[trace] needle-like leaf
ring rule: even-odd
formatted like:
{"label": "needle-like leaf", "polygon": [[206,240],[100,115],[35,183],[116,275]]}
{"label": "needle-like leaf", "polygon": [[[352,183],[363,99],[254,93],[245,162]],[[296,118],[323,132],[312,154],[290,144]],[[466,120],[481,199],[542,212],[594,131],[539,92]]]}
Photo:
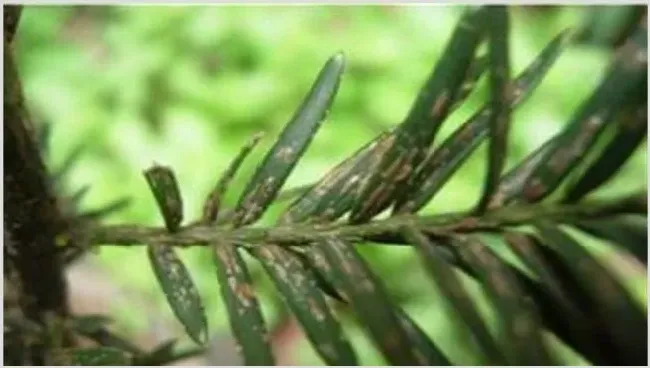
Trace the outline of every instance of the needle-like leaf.
{"label": "needle-like leaf", "polygon": [[429,366],[433,365],[438,366],[448,366],[452,365],[451,363],[445,355],[433,342],[421,328],[410,318],[406,312],[396,305],[394,311],[401,325],[408,337],[414,354],[419,357],[419,364],[423,366]]}
{"label": "needle-like leaf", "polygon": [[231,330],[241,350],[245,365],[274,365],[275,361],[271,349],[268,334],[261,312],[258,300],[255,295],[249,271],[244,261],[235,246],[227,243],[213,245],[214,258],[221,294],[227,309]]}
{"label": "needle-like leaf", "polygon": [[507,8],[503,5],[489,7],[487,14],[488,23],[489,46],[491,99],[490,103],[489,134],[490,135],[488,157],[488,165],[483,193],[476,209],[478,213],[482,213],[486,208],[495,191],[507,158],[507,146],[510,122],[511,96],[509,49],[509,21]]}
{"label": "needle-like leaf", "polygon": [[166,341],[160,344],[149,352],[139,355],[134,358],[134,365],[162,365],[160,364],[154,364],[167,361],[170,356],[173,355],[173,351],[177,341],[176,339],[171,339],[173,340]]}
{"label": "needle-like leaf", "polygon": [[452,266],[443,259],[439,252],[438,247],[419,231],[412,227],[408,226],[402,230],[406,240],[415,245],[424,264],[432,279],[450,304],[472,333],[490,365],[505,365],[507,362],[494,338],[490,333],[472,302],[461,281],[456,274]]}
{"label": "needle-like leaf", "polygon": [[[361,185],[365,183],[379,163],[381,158],[390,147],[388,144],[394,134],[394,132],[384,132],[358,150],[352,155],[331,170],[316,184],[309,191],[299,198],[292,204],[281,218],[280,223],[300,222],[308,220],[317,221],[331,221],[338,218],[351,209],[360,194]],[[450,111],[456,109],[473,90],[476,84],[488,65],[487,57],[482,56],[472,62],[458,95],[451,103]]]}
{"label": "needle-like leaf", "polygon": [[458,108],[473,91],[478,81],[484,73],[490,63],[488,57],[483,55],[478,57],[471,63],[466,75],[465,80],[461,86],[459,91],[450,105],[450,114]]}
{"label": "needle-like leaf", "polygon": [[367,175],[369,167],[376,163],[382,152],[382,148],[386,147],[385,142],[389,137],[391,133],[383,133],[374,140],[370,142],[332,169],[308,191],[292,203],[280,219],[280,223],[296,223],[306,221],[311,219],[332,220],[337,218],[350,209],[361,182]]}
{"label": "needle-like leaf", "polygon": [[565,324],[567,332],[573,340],[581,347],[581,351],[587,351],[589,356],[599,356],[599,346],[594,339],[594,332],[589,318],[582,311],[582,305],[576,306],[573,301],[577,298],[572,284],[564,276],[565,267],[532,236],[527,234],[515,232],[508,232],[504,234],[505,242],[513,251],[532,271],[537,277],[540,283],[551,299],[557,312],[565,316],[570,323]]}
{"label": "needle-like leaf", "polygon": [[592,235],[612,242],[621,248],[625,249],[646,265],[647,265],[648,246],[648,228],[647,217],[635,216],[617,216],[604,219],[592,219],[579,221],[575,224],[579,229]]}
{"label": "needle-like leaf", "polygon": [[153,167],[145,171],[144,175],[150,187],[162,214],[167,228],[170,232],[174,232],[178,230],[183,218],[183,204],[182,199],[175,175],[169,167],[154,165]]}
{"label": "needle-like leaf", "polygon": [[524,188],[523,196],[526,201],[531,203],[540,201],[549,195],[561,184],[564,179],[584,158],[588,151],[593,147],[606,125],[621,108],[632,93],[643,83],[647,83],[647,28],[645,17],[635,32],[619,51],[606,76],[597,89],[585,103],[581,106],[559,138],[557,143],[544,159],[543,164],[536,168],[528,179]]}
{"label": "needle-like leaf", "polygon": [[647,84],[643,84],[642,91],[646,92],[640,94],[643,98],[643,106],[636,106],[624,111],[618,122],[618,131],[614,137],[601,153],[598,159],[594,161],[580,178],[568,191],[564,200],[565,203],[573,203],[577,202],[585,196],[605,183],[618,172],[641,144],[647,138]]}
{"label": "needle-like leaf", "polygon": [[334,299],[338,301],[343,303],[347,303],[347,301],[332,284],[327,277],[328,275],[324,274],[319,268],[311,264],[309,255],[307,254],[311,253],[309,248],[305,252],[292,251],[300,260],[303,268],[310,273],[315,282],[317,287],[324,293]]}
{"label": "needle-like leaf", "polygon": [[47,158],[51,154],[50,150],[50,146],[52,134],[52,124],[47,122],[43,122],[39,127],[36,137],[41,153]]}
{"label": "needle-like leaf", "polygon": [[[589,320],[584,324],[585,318],[570,312],[576,308],[583,313],[589,309],[589,305],[579,294],[576,284],[563,263],[558,261],[554,254],[546,251],[545,247],[537,247],[545,263],[557,273],[558,278],[562,280],[563,288],[570,295],[573,302],[579,302],[575,308],[563,308],[564,304],[555,296],[540,282],[521,270],[511,265],[507,266],[508,272],[516,276],[516,281],[524,289],[523,295],[529,296],[539,311],[544,326],[575,350],[595,364],[600,365],[618,365],[622,363],[607,336],[603,336],[598,326],[592,327]],[[469,276],[481,282],[480,274],[474,270],[472,266],[458,255],[454,248],[447,244],[448,239],[437,236],[428,236],[440,246],[438,255],[445,260]],[[405,240],[401,239],[399,244],[404,244]]]}
{"label": "needle-like leaf", "polygon": [[256,133],[244,147],[242,147],[238,155],[234,158],[221,176],[214,189],[210,193],[203,206],[202,222],[205,224],[211,224],[215,222],[219,213],[222,199],[234,176],[237,172],[245,159],[263,136],[261,133]]}
{"label": "needle-like leaf", "polygon": [[[488,136],[490,111],[489,107],[485,106],[460,127],[438,147],[430,149],[428,155],[418,168],[410,185],[397,200],[395,206],[395,213],[408,213],[415,212],[427,204],[484,140]],[[558,58],[570,40],[571,32],[565,31],[554,38],[519,76],[514,82],[511,104],[513,109],[526,101]]]}
{"label": "needle-like leaf", "polygon": [[70,202],[75,208],[80,206],[81,202],[91,188],[90,185],[84,185],[73,193],[69,198]]}
{"label": "needle-like leaf", "polygon": [[518,283],[517,279],[492,251],[476,238],[458,235],[451,239],[453,245],[460,258],[469,265],[486,287],[487,294],[496,308],[499,318],[500,330],[503,338],[501,346],[510,364],[533,365],[552,365],[553,363],[542,338],[539,318],[531,305],[522,298],[522,290]]}
{"label": "needle-like leaf", "polygon": [[57,186],[61,184],[65,177],[69,175],[72,168],[78,163],[80,158],[87,148],[85,143],[81,143],[76,146],[66,157],[61,165],[53,172],[52,176],[54,185]]}
{"label": "needle-like leaf", "polygon": [[[428,365],[435,364],[438,365],[450,365],[450,363],[443,353],[435,346],[431,340],[405,312],[397,306],[394,309],[398,319],[408,336],[411,342],[412,347],[421,358],[421,365]],[[349,304],[347,298],[343,296],[343,292],[334,287],[334,280],[336,276],[332,272],[333,268],[325,257],[319,251],[311,252],[311,247],[306,254],[305,260],[309,267],[311,267],[319,281],[318,286],[324,292],[343,303]]]}
{"label": "needle-like leaf", "polygon": [[176,254],[174,249],[170,246],[159,244],[147,246],[148,255],[155,275],[173,312],[184,327],[190,337],[198,344],[203,345],[207,341],[208,333],[207,320],[202,301],[196,287],[193,282],[189,273],[182,262]]}
{"label": "needle-like leaf", "polygon": [[488,206],[491,209],[507,205],[516,200],[521,194],[527,179],[536,168],[543,163],[543,160],[548,152],[552,149],[557,142],[559,136],[554,136],[545,142],[545,143],[522,160],[519,164],[503,175],[495,192]]}
{"label": "needle-like leaf", "polygon": [[612,342],[621,353],[621,357],[630,363],[634,362],[647,361],[647,319],[646,315],[609,271],[571,237],[563,231],[549,223],[541,222],[536,227],[542,238],[564,262],[570,265],[569,269],[577,279],[589,299],[589,306],[595,310],[597,316],[606,326]]}
{"label": "needle-like leaf", "polygon": [[131,198],[122,197],[124,198],[118,198],[101,207],[97,209],[88,210],[83,212],[78,215],[79,219],[84,220],[96,221],[101,219],[113,213],[118,212],[124,209],[132,203]]}
{"label": "needle-like leaf", "polygon": [[396,130],[388,150],[383,156],[379,164],[373,169],[361,190],[361,194],[351,212],[350,219],[353,223],[364,222],[382,211],[393,202],[396,192],[406,184],[416,166],[420,163],[427,148],[433,140],[442,123],[450,112],[450,108],[462,89],[462,85],[465,80],[477,49],[483,37],[486,8],[478,7],[465,12],[462,16],[447,46],[404,121]]}
{"label": "needle-like leaf", "polygon": [[141,350],[127,339],[116,335],[107,329],[106,325],[110,323],[111,319],[109,317],[102,315],[83,315],[81,316],[74,316],[70,321],[70,326],[72,330],[81,335],[91,339],[97,342],[103,346],[115,348],[135,354],[141,353]]}
{"label": "needle-like leaf", "polygon": [[326,116],[338,89],[345,64],[345,59],[343,53],[338,53],[327,61],[302,104],[291,120],[285,127],[279,138],[265,157],[247,186],[239,200],[233,220],[235,226],[248,224],[258,219],[273,200],[289,175],[293,168],[305,151]]}
{"label": "needle-like leaf", "polygon": [[332,314],[321,291],[316,287],[316,282],[302,266],[301,260],[294,254],[276,245],[266,244],[250,249],[251,253],[259,260],[277,287],[285,302],[293,312],[315,349],[328,365],[357,365],[357,359],[348,341],[345,337],[339,323]]}
{"label": "needle-like leaf", "polygon": [[[408,337],[415,355],[419,357],[420,365],[451,365],[447,358],[433,342],[401,308],[394,306],[394,310],[398,320]],[[316,273],[320,275],[323,286],[318,286],[325,290],[334,290],[340,301],[349,304],[349,299],[346,295],[344,290],[335,288],[335,285],[341,286],[341,283],[335,281],[338,275],[328,258],[316,248],[310,248],[306,253],[308,261]]]}
{"label": "needle-like leaf", "polygon": [[[327,280],[349,301],[351,306],[362,325],[367,328],[374,342],[385,357],[391,364],[410,365],[447,365],[449,361],[437,350],[423,355],[418,350],[421,344],[410,338],[410,334],[419,333],[417,329],[405,330],[405,325],[391,304],[382,286],[350,244],[339,239],[330,238],[320,243],[313,245],[308,255],[317,268],[328,275]],[[420,342],[425,339],[420,336]],[[432,361],[426,359],[436,359]]]}

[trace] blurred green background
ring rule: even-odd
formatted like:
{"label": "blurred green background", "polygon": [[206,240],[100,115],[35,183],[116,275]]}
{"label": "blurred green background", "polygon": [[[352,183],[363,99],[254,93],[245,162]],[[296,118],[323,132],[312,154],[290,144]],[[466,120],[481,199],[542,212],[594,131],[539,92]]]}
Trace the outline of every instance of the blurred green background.
{"label": "blurred green background", "polygon": [[[340,49],[347,57],[347,68],[331,113],[307,152],[287,182],[285,189],[312,182],[379,132],[400,123],[444,47],[463,8],[453,6],[159,6],[25,7],[16,42],[16,51],[28,103],[36,123],[54,124],[48,165],[55,169],[75,147],[82,143],[86,150],[65,183],[70,192],[87,184],[93,185],[81,206],[90,210],[124,195],[133,198],[129,208],[113,215],[106,222],[163,225],[141,172],[155,162],[173,167],[177,175],[184,198],[185,219],[192,220],[199,215],[202,202],[232,157],[255,131],[268,133],[235,180],[225,202],[233,204],[253,170],[300,102],[325,60]],[[627,13],[627,8],[581,7],[518,7],[511,8],[511,54],[514,73],[521,71],[554,36],[567,27],[591,26],[586,43],[569,47],[528,102],[514,112],[508,166],[516,162],[560,129],[599,82],[611,57],[610,32]],[[116,329],[148,346],[173,335],[190,344],[168,307],[148,265],[144,247],[102,247],[98,255],[89,255],[70,275],[73,311],[110,313],[114,316]],[[481,364],[476,352],[442,303],[411,250],[361,245],[362,252],[393,295],[454,361],[460,364]],[[209,250],[196,248],[180,251],[204,298],[215,343],[211,354],[197,364],[237,364],[226,358],[229,332]],[[268,324],[274,328],[281,364],[322,364],[285,316],[284,308],[260,268],[250,262]],[[426,213],[464,210],[475,203],[483,187],[486,146],[482,147],[426,209]],[[611,252],[611,245],[580,235],[607,265],[623,276],[627,287],[646,306],[646,270]],[[645,145],[610,185],[595,196],[619,195],[647,186]],[[484,77],[476,90],[443,126],[436,144],[481,106],[488,94]],[[384,364],[356,325],[347,317],[345,325],[364,364]],[[276,206],[263,218],[268,225],[287,203]],[[480,292],[475,297],[489,318],[490,311]],[[585,363],[563,349],[567,363]]]}

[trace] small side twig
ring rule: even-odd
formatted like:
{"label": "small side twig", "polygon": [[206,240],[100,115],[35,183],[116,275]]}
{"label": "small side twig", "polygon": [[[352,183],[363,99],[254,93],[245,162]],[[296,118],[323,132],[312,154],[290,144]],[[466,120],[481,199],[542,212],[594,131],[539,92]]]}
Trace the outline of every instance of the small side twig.
{"label": "small side twig", "polygon": [[260,132],[255,134],[254,134],[247,144],[243,146],[238,154],[231,162],[220,178],[215,187],[210,193],[204,205],[201,223],[208,225],[214,223],[217,219],[221,205],[221,201],[233,178],[236,173],[245,159],[261,139],[264,134]]}

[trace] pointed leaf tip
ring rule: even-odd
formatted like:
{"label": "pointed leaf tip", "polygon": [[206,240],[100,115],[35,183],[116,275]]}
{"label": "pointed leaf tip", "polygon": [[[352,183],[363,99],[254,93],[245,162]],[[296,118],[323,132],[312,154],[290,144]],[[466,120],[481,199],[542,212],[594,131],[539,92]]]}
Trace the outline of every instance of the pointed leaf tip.
{"label": "pointed leaf tip", "polygon": [[350,223],[361,223],[373,218],[395,202],[408,184],[416,167],[420,164],[428,147],[434,139],[439,129],[449,114],[458,97],[463,95],[463,85],[469,75],[476,51],[484,37],[484,6],[465,12],[462,16],[443,52],[441,59],[436,63],[429,77],[420,90],[407,116],[395,131],[393,140],[377,166],[373,168],[363,186],[350,214]]}
{"label": "pointed leaf tip", "polygon": [[248,143],[243,146],[237,155],[230,163],[219,179],[215,187],[210,193],[204,203],[201,221],[207,225],[212,224],[216,221],[218,217],[222,199],[228,189],[233,178],[236,174],[244,161],[266,133],[260,131],[256,133],[249,139]]}
{"label": "pointed leaf tip", "polygon": [[330,59],[331,61],[341,65],[343,67],[345,66],[346,60],[345,53],[342,51],[338,51],[337,53],[333,55]]}
{"label": "pointed leaf tip", "polygon": [[[451,177],[470,156],[488,135],[490,110],[487,104],[460,127],[438,147],[429,151],[426,157],[416,170],[415,177],[409,185],[409,189],[404,191],[402,196],[395,202],[395,212],[404,213],[411,213],[417,211],[430,202]],[[527,100],[549,70],[557,60],[564,48],[568,30],[554,37],[513,83],[513,95],[510,103],[513,110]]]}
{"label": "pointed leaf tip", "polygon": [[620,49],[611,63],[607,72],[600,84],[589,97],[576,111],[569,122],[567,127],[561,134],[556,145],[547,155],[544,160],[544,164],[537,167],[527,180],[524,189],[524,198],[529,204],[541,201],[553,193],[586,157],[593,149],[605,128],[616,113],[625,106],[630,95],[643,83],[647,81],[647,29],[642,26],[637,28]]}
{"label": "pointed leaf tip", "polygon": [[302,156],[316,134],[322,122],[326,117],[337,92],[344,69],[344,56],[339,53],[330,58],[323,67],[299,108],[286,126],[273,146],[268,152],[245,189],[238,202],[233,220],[235,226],[246,225],[259,219],[274,199],[297,163]]}

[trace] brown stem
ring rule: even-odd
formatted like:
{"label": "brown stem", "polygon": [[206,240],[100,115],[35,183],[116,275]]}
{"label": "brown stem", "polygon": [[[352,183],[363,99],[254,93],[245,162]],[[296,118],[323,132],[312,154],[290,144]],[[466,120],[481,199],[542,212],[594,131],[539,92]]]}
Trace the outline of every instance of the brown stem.
{"label": "brown stem", "polygon": [[165,228],[130,225],[97,226],[84,229],[83,235],[91,245],[107,244],[124,246],[150,244],[164,244],[176,246],[198,246],[226,242],[241,244],[253,244],[272,243],[286,246],[299,245],[306,245],[330,236],[356,240],[378,239],[384,237],[399,236],[402,227],[407,224],[427,233],[440,234],[455,232],[472,232],[496,229],[506,226],[526,225],[542,219],[569,222],[575,218],[587,219],[625,213],[637,213],[648,214],[640,194],[615,201],[598,201],[567,205],[525,205],[500,209],[489,212],[480,217],[475,217],[470,214],[458,213],[429,216],[401,215],[364,224],[333,223],[320,225],[316,224],[308,225],[302,224],[286,225],[270,228],[245,227],[236,229],[199,225],[185,227],[174,233],[169,233]]}
{"label": "brown stem", "polygon": [[[48,185],[46,169],[35,141],[34,131],[25,108],[20,81],[8,41],[16,30],[20,8],[4,6],[4,17],[16,22],[5,26],[6,34],[4,42],[4,210],[5,239],[12,239],[4,255],[17,273],[20,286],[20,306],[25,316],[33,321],[44,324],[66,316],[68,312],[66,297],[66,286],[55,240],[65,229],[65,222],[57,206],[56,200]],[[36,346],[31,352],[31,361],[36,364],[43,363],[43,350]]]}

